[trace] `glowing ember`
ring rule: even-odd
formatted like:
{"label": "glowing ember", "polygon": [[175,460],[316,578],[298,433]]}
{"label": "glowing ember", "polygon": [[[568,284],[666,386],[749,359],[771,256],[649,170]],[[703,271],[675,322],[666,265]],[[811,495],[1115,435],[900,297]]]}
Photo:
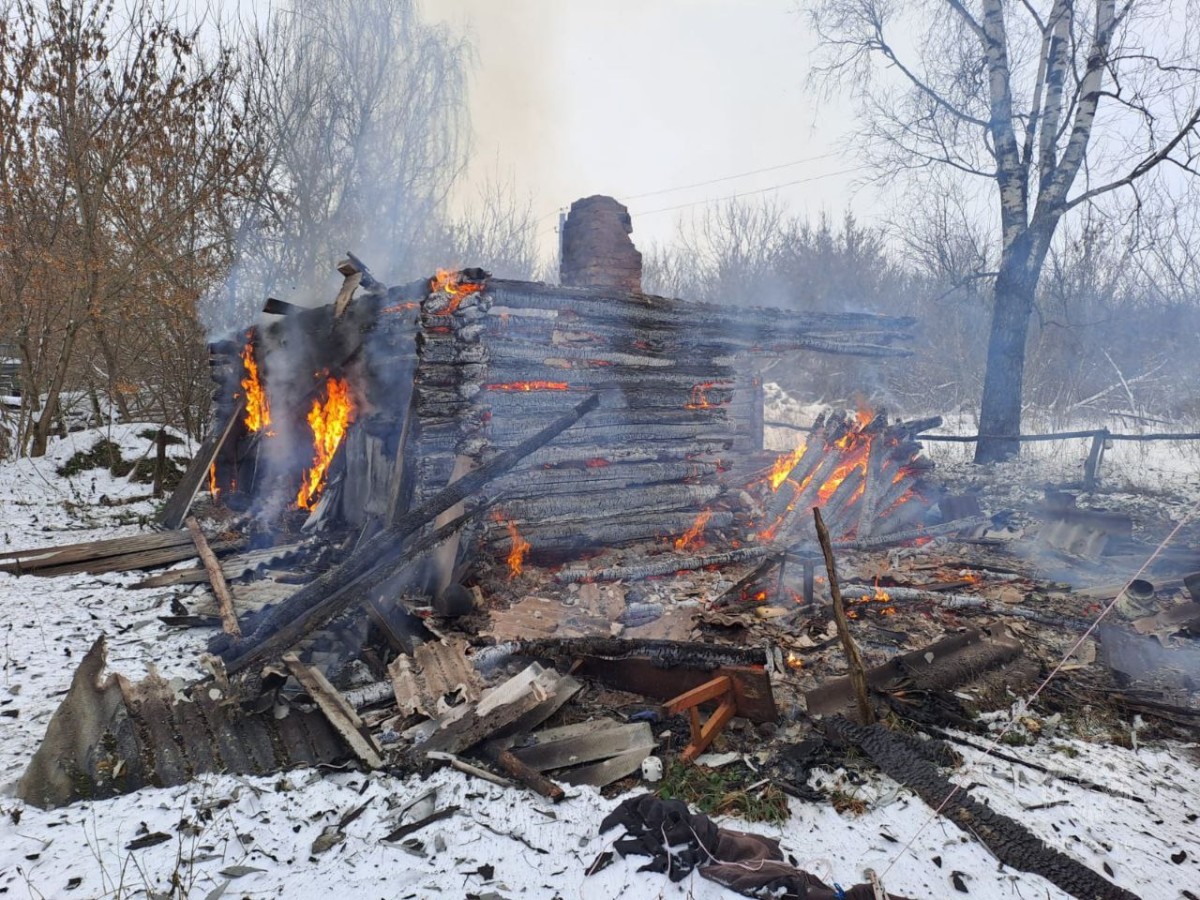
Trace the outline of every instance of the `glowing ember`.
{"label": "glowing ember", "polygon": [[321,393],[314,401],[307,419],[313,434],[314,457],[312,467],[305,472],[297,498],[297,504],[300,508],[311,509],[325,488],[327,471],[337,449],[344,437],[349,423],[354,420],[355,410],[348,381],[329,377]]}
{"label": "glowing ember", "polygon": [[610,462],[602,458],[590,458],[584,462],[587,468],[600,468],[609,466]]}
{"label": "glowing ember", "polygon": [[705,527],[712,516],[712,511],[704,510],[697,517],[689,529],[680,537],[674,540],[675,550],[680,552],[703,547],[705,543],[702,536]]}
{"label": "glowing ember", "polygon": [[528,382],[494,383],[486,385],[486,390],[507,391],[565,391],[569,390],[568,384],[564,382],[538,381],[526,381]]}
{"label": "glowing ember", "polygon": [[246,398],[246,415],[245,424],[250,432],[265,431],[271,423],[270,405],[264,388],[260,380],[258,365],[255,358],[252,344],[248,342],[241,353],[246,375],[241,382]]}
{"label": "glowing ember", "polygon": [[503,523],[508,530],[511,547],[506,559],[509,569],[509,580],[515,578],[523,573],[523,562],[532,545],[521,536],[514,521],[506,519],[497,511],[492,514],[495,521]]}
{"label": "glowing ember", "polygon": [[399,303],[389,307],[385,307],[380,311],[385,312],[400,312],[415,309],[419,307],[419,302],[411,302]]}
{"label": "glowing ember", "polygon": [[691,398],[684,408],[689,409],[712,409],[727,405],[728,400],[715,403],[710,402],[707,397],[706,392],[715,387],[720,387],[727,386],[713,382],[707,382],[694,385],[691,392]]}
{"label": "glowing ember", "polygon": [[213,501],[217,500],[220,494],[220,490],[217,484],[216,477],[215,463],[210,465],[209,470],[209,489],[210,495]]}
{"label": "glowing ember", "polygon": [[779,457],[774,464],[768,478],[772,491],[777,492],[780,486],[785,482],[804,456],[807,446],[805,442],[801,441],[794,450]]}
{"label": "glowing ember", "polygon": [[479,292],[483,287],[483,283],[462,283],[460,273],[439,269],[435,277],[430,280],[430,294],[444,293],[448,299],[447,307],[439,311],[439,315],[452,315],[465,297],[472,293]]}

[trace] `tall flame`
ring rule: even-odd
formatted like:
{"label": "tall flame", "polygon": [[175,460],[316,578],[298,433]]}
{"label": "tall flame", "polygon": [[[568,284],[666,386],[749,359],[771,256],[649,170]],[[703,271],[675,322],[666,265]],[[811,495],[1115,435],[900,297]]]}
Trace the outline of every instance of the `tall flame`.
{"label": "tall flame", "polygon": [[314,456],[312,466],[305,473],[297,498],[297,504],[300,508],[311,509],[325,488],[328,468],[339,445],[344,438],[349,423],[354,420],[355,410],[348,381],[338,378],[329,378],[321,394],[314,401],[307,418],[313,437]]}
{"label": "tall flame", "polygon": [[215,462],[209,466],[209,490],[212,501],[215,501],[219,498],[220,490],[217,484],[216,475]]}
{"label": "tall flame", "polygon": [[780,456],[773,465],[768,477],[772,492],[777,492],[779,488],[788,478],[791,473],[801,461],[807,449],[806,443],[802,440],[792,452]]}
{"label": "tall flame", "polygon": [[694,549],[704,546],[702,534],[713,513],[709,510],[703,510],[696,518],[684,535],[674,540],[675,551],[682,551]]}
{"label": "tall flame", "polygon": [[248,341],[241,354],[247,376],[240,381],[246,397],[246,427],[252,432],[264,431],[271,425],[271,418],[269,401],[261,381],[252,343]]}
{"label": "tall flame", "polygon": [[510,550],[506,559],[509,569],[509,576],[510,580],[517,577],[523,573],[523,562],[532,545],[521,536],[514,521],[506,519],[497,511],[492,514],[495,521],[503,523],[508,530],[510,541]]}

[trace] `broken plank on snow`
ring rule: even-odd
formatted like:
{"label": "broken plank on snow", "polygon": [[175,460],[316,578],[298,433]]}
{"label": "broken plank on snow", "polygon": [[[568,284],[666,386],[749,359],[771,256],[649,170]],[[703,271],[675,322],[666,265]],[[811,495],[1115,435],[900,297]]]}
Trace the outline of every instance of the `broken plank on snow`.
{"label": "broken plank on snow", "polygon": [[302,686],[361,761],[372,769],[382,767],[381,748],[367,731],[354,709],[318,669],[304,665],[294,653],[287,653],[281,657],[289,671]]}

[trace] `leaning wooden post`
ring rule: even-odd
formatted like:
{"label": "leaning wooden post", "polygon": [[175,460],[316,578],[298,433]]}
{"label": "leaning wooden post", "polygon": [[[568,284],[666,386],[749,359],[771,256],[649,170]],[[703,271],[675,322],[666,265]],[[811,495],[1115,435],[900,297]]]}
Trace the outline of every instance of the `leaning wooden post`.
{"label": "leaning wooden post", "polygon": [[163,481],[165,473],[167,438],[165,427],[161,427],[158,431],[156,437],[156,456],[153,474],[153,487],[152,492],[154,498],[160,498],[163,494]]}
{"label": "leaning wooden post", "polygon": [[818,507],[813,507],[814,520],[818,539],[823,551],[828,577],[834,615],[839,635],[847,657],[849,669],[849,677],[856,696],[861,724],[868,725],[875,723],[875,714],[868,697],[868,688],[864,665],[861,656],[850,632],[847,617],[844,609],[836,572],[832,543]]}
{"label": "leaning wooden post", "polygon": [[1110,433],[1107,428],[1103,428],[1093,433],[1089,455],[1085,464],[1084,477],[1084,491],[1093,492],[1097,488],[1099,466],[1101,462],[1105,445],[1109,439]]}
{"label": "leaning wooden post", "polygon": [[217,599],[225,633],[238,637],[242,634],[233,606],[232,599],[220,564],[208,543],[195,516],[189,516],[184,522],[191,535],[198,554],[205,568]]}

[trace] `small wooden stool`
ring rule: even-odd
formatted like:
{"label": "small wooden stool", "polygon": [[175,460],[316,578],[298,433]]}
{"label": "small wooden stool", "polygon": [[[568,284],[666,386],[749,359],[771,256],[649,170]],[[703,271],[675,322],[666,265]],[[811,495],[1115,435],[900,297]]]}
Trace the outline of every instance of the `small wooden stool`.
{"label": "small wooden stool", "polygon": [[[668,701],[664,706],[669,715],[676,715],[686,711],[689,715],[691,739],[680,756],[684,761],[691,762],[709,746],[723,727],[733,718],[737,711],[737,700],[732,679],[727,675],[721,675]],[[701,722],[698,708],[702,703],[720,700],[716,710],[705,723]]]}

